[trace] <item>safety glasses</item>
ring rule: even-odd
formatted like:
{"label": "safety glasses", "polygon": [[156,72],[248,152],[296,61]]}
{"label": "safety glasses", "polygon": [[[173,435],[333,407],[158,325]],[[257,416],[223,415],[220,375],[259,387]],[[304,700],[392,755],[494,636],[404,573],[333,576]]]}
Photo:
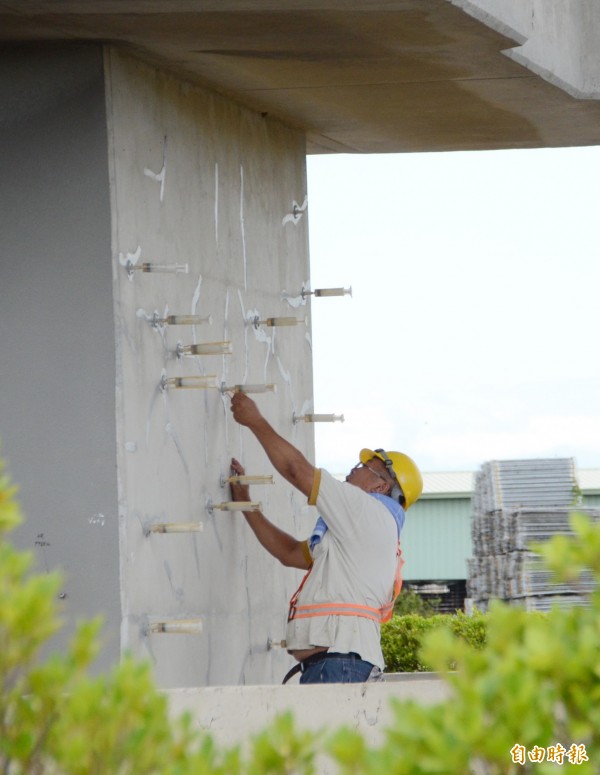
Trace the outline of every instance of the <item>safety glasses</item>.
{"label": "safety glasses", "polygon": [[377,477],[383,480],[387,484],[391,484],[389,478],[374,469],[365,463],[359,463],[352,469],[353,471],[358,470],[365,468]]}

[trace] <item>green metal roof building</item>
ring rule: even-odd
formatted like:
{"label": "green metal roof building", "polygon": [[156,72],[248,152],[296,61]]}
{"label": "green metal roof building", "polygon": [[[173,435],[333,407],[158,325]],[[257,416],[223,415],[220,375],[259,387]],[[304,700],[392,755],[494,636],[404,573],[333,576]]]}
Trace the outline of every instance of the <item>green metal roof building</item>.
{"label": "green metal roof building", "polygon": [[466,561],[471,555],[471,498],[473,489],[474,475],[470,472],[450,473],[425,473],[423,496],[408,512],[402,535],[402,546],[405,562],[403,574],[405,581],[435,579],[451,580],[466,579],[467,568]]}

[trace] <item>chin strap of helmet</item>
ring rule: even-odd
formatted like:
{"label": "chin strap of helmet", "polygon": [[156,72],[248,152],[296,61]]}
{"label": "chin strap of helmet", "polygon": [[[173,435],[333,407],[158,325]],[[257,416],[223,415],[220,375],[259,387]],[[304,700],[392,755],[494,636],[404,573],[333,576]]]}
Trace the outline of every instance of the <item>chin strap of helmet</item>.
{"label": "chin strap of helmet", "polygon": [[394,484],[389,496],[401,503],[405,500],[404,494],[395,474],[392,461],[388,456],[385,450],[380,448],[375,450],[382,458],[388,473],[394,481]]}

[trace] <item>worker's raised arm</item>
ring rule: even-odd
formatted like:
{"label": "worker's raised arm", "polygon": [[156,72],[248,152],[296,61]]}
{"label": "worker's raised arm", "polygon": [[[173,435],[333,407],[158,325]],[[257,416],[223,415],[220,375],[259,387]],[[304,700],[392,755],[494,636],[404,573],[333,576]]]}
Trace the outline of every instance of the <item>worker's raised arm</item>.
{"label": "worker's raised arm", "polygon": [[264,449],[269,459],[279,474],[308,498],[311,494],[315,477],[315,468],[300,451],[278,434],[261,414],[254,401],[242,392],[237,392],[232,396],[231,409],[234,419],[240,424],[249,428]]}
{"label": "worker's raised arm", "polygon": [[[246,519],[261,545],[273,556],[286,566],[306,570],[312,565],[312,559],[306,541],[299,541],[272,523],[258,510],[242,511]],[[233,501],[250,501],[249,489],[247,485],[232,483],[230,486]],[[231,470],[233,475],[244,475],[244,468],[234,457],[231,462]]]}

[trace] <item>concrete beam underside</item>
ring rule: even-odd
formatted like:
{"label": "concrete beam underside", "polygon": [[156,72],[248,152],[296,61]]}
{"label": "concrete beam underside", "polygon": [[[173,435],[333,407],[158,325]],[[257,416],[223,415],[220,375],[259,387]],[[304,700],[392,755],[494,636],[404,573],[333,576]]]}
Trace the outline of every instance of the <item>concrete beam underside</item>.
{"label": "concrete beam underside", "polygon": [[[153,3],[152,12],[139,2],[88,3],[23,0],[18,4],[0,0],[0,42],[58,41],[106,41],[194,82],[226,95],[254,111],[272,116],[306,133],[308,152],[409,152],[592,145],[600,142],[600,103],[591,99],[577,99],[577,84],[572,95],[558,87],[577,77],[572,62],[574,55],[561,49],[561,38],[551,31],[564,29],[565,11],[555,23],[552,9],[543,17],[544,5],[528,3],[543,20],[534,28],[528,21],[533,14],[507,13],[502,4],[481,0],[400,0],[384,3],[350,3],[339,0],[326,4],[297,0],[285,4],[255,0],[201,4],[182,0]],[[572,20],[577,6],[569,4],[569,51],[576,45],[578,60],[594,65],[596,44],[589,10]],[[594,82],[579,78],[579,86],[593,90]]]}

